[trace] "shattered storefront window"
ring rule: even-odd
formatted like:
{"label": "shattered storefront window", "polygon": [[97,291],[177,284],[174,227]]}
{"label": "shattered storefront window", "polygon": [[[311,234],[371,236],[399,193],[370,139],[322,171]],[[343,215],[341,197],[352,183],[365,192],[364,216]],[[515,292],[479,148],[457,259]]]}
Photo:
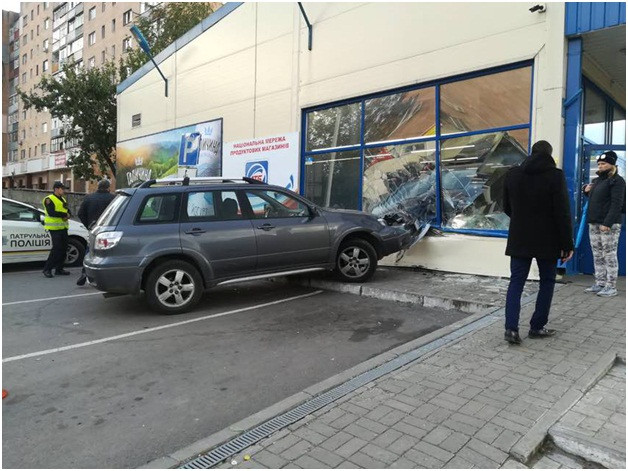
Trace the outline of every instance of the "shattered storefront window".
{"label": "shattered storefront window", "polygon": [[408,214],[421,225],[433,222],[436,217],[435,141],[376,148],[365,149],[364,164],[363,189],[363,210],[380,217],[396,213]]}
{"label": "shattered storefront window", "polygon": [[529,130],[511,131],[469,136],[441,141],[441,181],[442,195],[441,206],[443,226],[455,229],[473,229],[508,230],[509,218],[503,212],[503,186],[505,174],[510,167],[520,164],[527,157],[528,138]]}
{"label": "shattered storefront window", "polygon": [[335,152],[307,156],[305,163],[306,167],[305,196],[317,204],[324,207],[352,209],[359,209],[360,163],[360,150],[353,151]]}
{"label": "shattered storefront window", "polygon": [[360,143],[361,121],[361,103],[352,103],[354,104],[345,105],[308,113],[307,118],[307,134],[306,151],[312,151],[347,146],[356,145]]}

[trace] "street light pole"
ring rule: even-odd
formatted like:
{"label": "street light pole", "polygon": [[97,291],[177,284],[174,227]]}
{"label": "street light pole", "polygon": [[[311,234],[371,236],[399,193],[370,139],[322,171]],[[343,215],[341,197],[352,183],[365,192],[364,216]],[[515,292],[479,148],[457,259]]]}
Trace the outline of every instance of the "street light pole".
{"label": "street light pole", "polygon": [[147,41],[137,26],[133,25],[130,30],[134,36],[140,47],[148,56],[161,76],[165,83],[165,96],[168,97],[168,81],[160,69],[153,56],[151,52]]}

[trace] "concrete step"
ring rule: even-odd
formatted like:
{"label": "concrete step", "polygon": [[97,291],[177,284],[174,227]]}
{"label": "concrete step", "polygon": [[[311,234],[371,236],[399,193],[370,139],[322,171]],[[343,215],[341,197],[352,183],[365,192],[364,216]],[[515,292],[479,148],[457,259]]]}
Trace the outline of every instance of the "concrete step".
{"label": "concrete step", "polygon": [[606,468],[613,469],[626,469],[626,456],[625,449],[616,444],[603,441],[586,435],[572,428],[561,425],[555,425],[549,429],[549,435],[552,441],[559,449],[588,461],[598,463]]}

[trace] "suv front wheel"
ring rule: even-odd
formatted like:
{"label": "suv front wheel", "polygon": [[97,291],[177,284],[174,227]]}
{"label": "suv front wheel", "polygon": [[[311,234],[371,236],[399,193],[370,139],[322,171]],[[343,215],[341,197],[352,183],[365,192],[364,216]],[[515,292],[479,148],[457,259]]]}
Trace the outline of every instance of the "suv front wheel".
{"label": "suv front wheel", "polygon": [[375,271],[378,261],[376,251],[370,243],[362,239],[351,239],[342,243],[337,254],[335,271],[338,278],[343,281],[358,283],[364,282],[371,278]]}
{"label": "suv front wheel", "polygon": [[155,267],[150,273],[146,283],[145,290],[148,303],[154,309],[167,314],[177,314],[185,312],[193,308],[200,300],[203,294],[203,286],[201,277],[195,267],[186,262],[173,260],[162,263]]}

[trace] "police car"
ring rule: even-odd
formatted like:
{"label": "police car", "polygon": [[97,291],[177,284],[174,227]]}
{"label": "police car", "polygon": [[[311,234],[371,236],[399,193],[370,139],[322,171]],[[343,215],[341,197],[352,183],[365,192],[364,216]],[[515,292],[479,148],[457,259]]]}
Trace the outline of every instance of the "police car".
{"label": "police car", "polygon": [[[30,205],[2,197],[2,264],[41,261],[45,261],[48,257],[52,245],[50,235],[43,227],[44,212]],[[81,266],[85,253],[89,234],[81,223],[69,220],[69,237],[65,263],[66,266]]]}

